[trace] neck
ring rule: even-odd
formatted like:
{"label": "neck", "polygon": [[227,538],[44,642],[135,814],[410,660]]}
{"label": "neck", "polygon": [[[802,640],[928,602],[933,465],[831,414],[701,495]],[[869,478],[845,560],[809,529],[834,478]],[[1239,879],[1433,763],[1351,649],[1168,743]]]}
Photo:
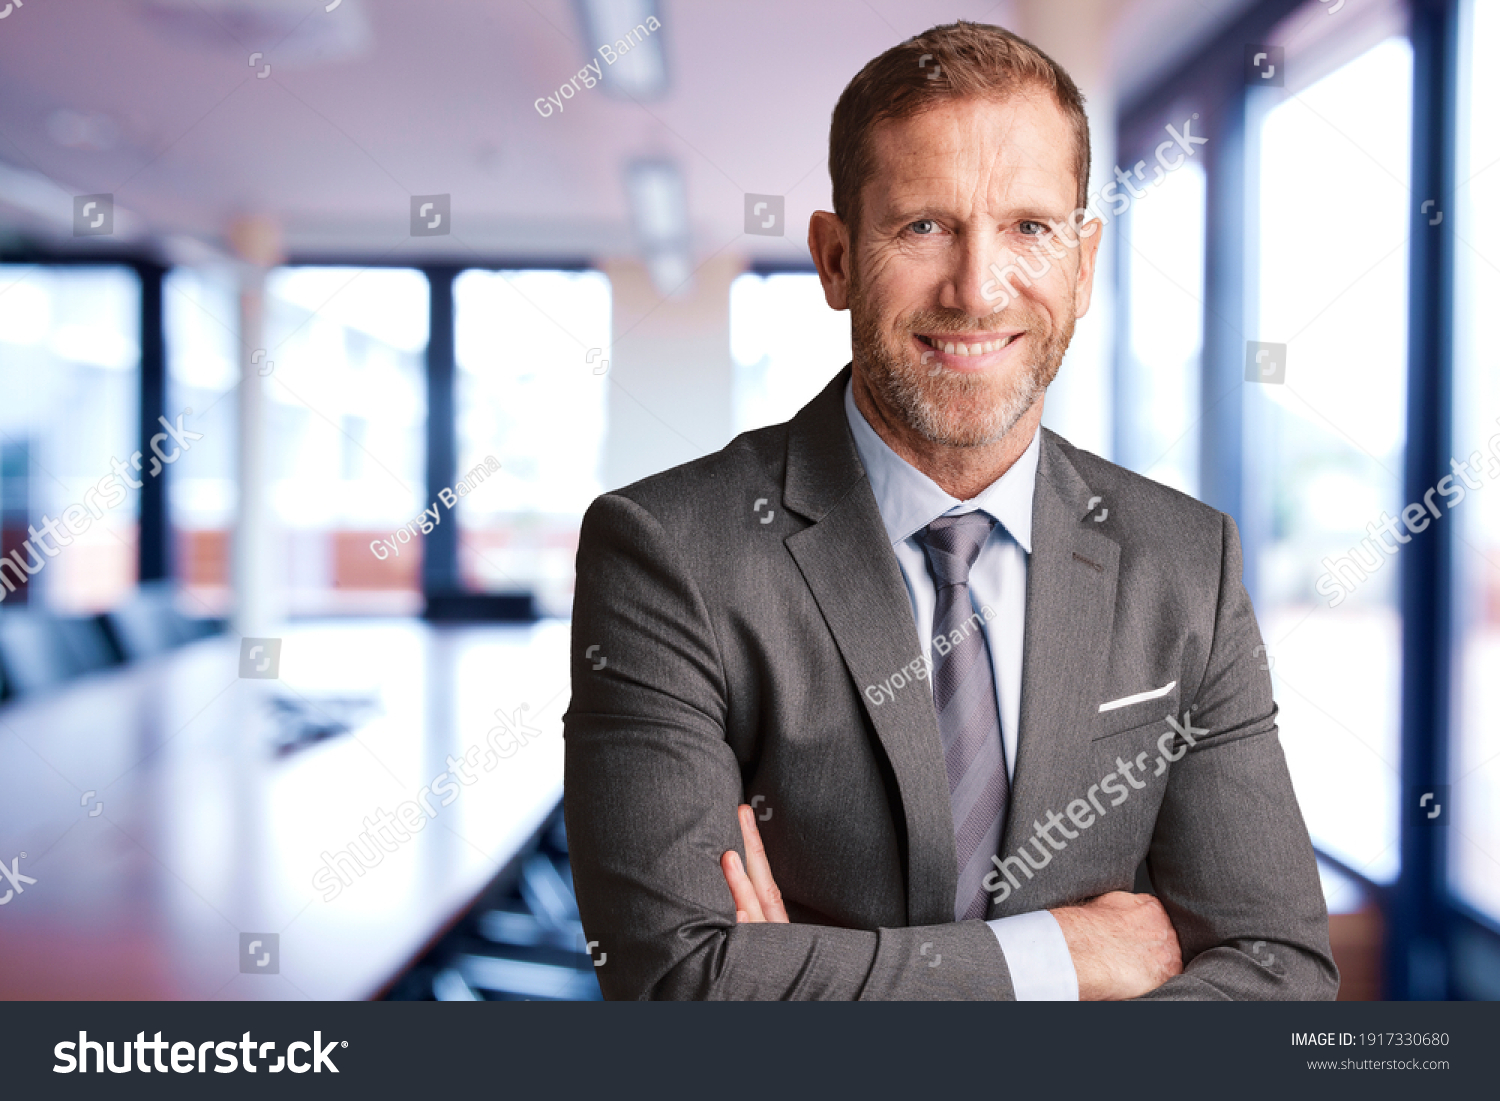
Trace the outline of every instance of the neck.
{"label": "neck", "polygon": [[1026,450],[1038,429],[1042,416],[1044,397],[1039,399],[1022,415],[1005,435],[992,443],[967,448],[953,447],[932,441],[918,433],[878,400],[861,372],[856,369],[853,374],[853,398],[858,409],[878,435],[898,456],[933,480],[944,492],[961,501],[971,499],[993,484],[1010,469]]}

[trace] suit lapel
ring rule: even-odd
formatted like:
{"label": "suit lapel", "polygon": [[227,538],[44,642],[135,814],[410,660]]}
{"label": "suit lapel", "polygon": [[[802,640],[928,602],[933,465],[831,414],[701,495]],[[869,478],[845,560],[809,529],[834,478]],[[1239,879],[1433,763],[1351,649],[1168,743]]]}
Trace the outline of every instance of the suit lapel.
{"label": "suit lapel", "polygon": [[1098,692],[1108,661],[1114,617],[1120,547],[1092,517],[1090,489],[1068,459],[1060,438],[1045,429],[1033,505],[1033,536],[1028,575],[1020,726],[1017,757],[1002,853],[1011,853],[1048,809],[1043,804],[1060,778],[1082,776],[1088,760],[1091,711],[1103,697]]}
{"label": "suit lapel", "polygon": [[876,706],[864,689],[885,684],[924,653],[917,637],[906,587],[844,415],[843,390],[850,374],[847,368],[789,424],[784,504],[813,522],[785,541],[828,625],[895,776],[905,828],[908,922],[915,925],[951,922],[956,879],[956,859],[946,774],[931,693],[924,683],[912,681]]}

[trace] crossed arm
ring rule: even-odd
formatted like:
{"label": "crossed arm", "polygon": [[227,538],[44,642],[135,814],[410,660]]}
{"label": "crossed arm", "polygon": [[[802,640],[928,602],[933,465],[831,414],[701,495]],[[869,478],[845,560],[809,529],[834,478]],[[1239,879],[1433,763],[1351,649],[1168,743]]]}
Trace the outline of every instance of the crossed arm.
{"label": "crossed arm", "polygon": [[[1051,911],[1062,929],[1078,976],[1080,1000],[1121,1000],[1145,995],[1182,971],[1181,951],[1174,928],[1161,905],[1153,895],[1111,892],[1081,905],[1057,908]],[[746,856],[744,864],[734,849],[724,851],[720,867],[734,900],[737,923],[790,923],[759,835],[753,808],[742,803],[737,810]]]}

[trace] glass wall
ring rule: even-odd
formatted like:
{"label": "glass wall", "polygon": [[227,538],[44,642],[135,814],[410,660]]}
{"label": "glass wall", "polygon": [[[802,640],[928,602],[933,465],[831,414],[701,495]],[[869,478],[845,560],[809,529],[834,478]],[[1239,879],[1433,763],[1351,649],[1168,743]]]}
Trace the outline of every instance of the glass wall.
{"label": "glass wall", "polygon": [[0,513],[3,517],[0,553],[13,556],[11,568],[0,568],[0,596],[7,608],[30,602],[60,613],[96,612],[116,604],[136,583],[140,484],[163,465],[139,454],[139,281],[131,269],[114,266],[0,265]]}
{"label": "glass wall", "polygon": [[532,590],[543,612],[566,615],[570,610],[579,523],[588,504],[603,490],[600,473],[605,428],[607,376],[611,336],[611,293],[608,278],[599,272],[466,270],[454,284],[458,481],[454,488],[459,535],[459,571],[464,586],[475,591]]}
{"label": "glass wall", "polygon": [[1500,490],[1482,488],[1500,478],[1500,321],[1495,308],[1500,299],[1500,75],[1492,61],[1500,47],[1500,0],[1476,0],[1467,11],[1471,33],[1463,36],[1467,51],[1460,89],[1460,147],[1455,230],[1458,283],[1454,436],[1454,461],[1464,463],[1481,488],[1455,511],[1454,564],[1458,595],[1454,609],[1458,640],[1455,661],[1459,694],[1453,712],[1453,738],[1450,767],[1453,818],[1447,835],[1452,888],[1465,901],[1500,922]]}
{"label": "glass wall", "polygon": [[1398,871],[1400,620],[1397,604],[1397,538],[1380,534],[1387,519],[1401,514],[1405,403],[1407,277],[1410,204],[1411,50],[1405,37],[1388,37],[1310,84],[1297,86],[1295,75],[1310,68],[1288,49],[1286,92],[1258,91],[1252,105],[1250,193],[1258,204],[1251,254],[1259,259],[1246,335],[1245,444],[1247,507],[1261,536],[1251,580],[1281,712],[1282,737],[1313,843],[1373,880],[1390,881]]}
{"label": "glass wall", "polygon": [[265,300],[265,353],[260,360],[265,384],[270,506],[280,536],[287,609],[291,614],[408,613],[420,610],[421,534],[414,522],[425,509],[425,351],[428,334],[428,287],[424,274],[413,269],[310,267],[278,268],[267,277]]}
{"label": "glass wall", "polygon": [[1205,176],[1201,165],[1189,162],[1171,173],[1130,207],[1121,244],[1128,337],[1123,375],[1118,381],[1119,418],[1118,461],[1141,474],[1192,495],[1198,493],[1198,441],[1204,286]]}

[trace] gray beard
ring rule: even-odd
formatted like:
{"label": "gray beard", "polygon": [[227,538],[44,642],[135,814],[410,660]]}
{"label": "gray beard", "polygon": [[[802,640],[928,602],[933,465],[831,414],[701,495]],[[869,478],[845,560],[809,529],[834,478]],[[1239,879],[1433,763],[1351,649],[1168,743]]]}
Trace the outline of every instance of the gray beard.
{"label": "gray beard", "polygon": [[[933,444],[956,448],[982,447],[1002,440],[1043,395],[1058,371],[1073,332],[1074,318],[1070,316],[1062,328],[1049,333],[1030,359],[1005,378],[980,377],[931,368],[913,360],[903,338],[888,343],[875,312],[851,286],[851,330],[853,355],[882,404],[895,411],[906,426]],[[974,323],[953,316],[920,311],[903,332],[983,330],[995,326],[993,317]],[[1027,326],[1027,338],[1034,339],[1041,326]]]}

